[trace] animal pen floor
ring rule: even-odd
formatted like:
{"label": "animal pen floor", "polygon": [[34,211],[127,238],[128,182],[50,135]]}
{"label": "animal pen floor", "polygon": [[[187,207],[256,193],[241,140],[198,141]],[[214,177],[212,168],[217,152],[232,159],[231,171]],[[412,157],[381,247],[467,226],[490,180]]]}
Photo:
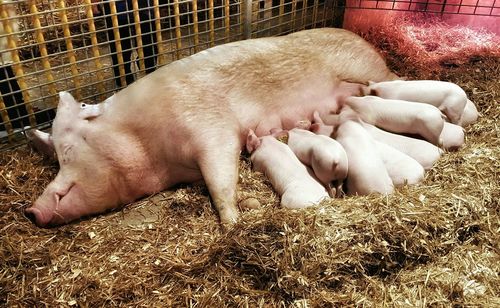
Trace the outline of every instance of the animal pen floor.
{"label": "animal pen floor", "polygon": [[85,307],[108,306],[171,306],[232,307],[281,306],[306,307],[345,306],[472,306],[491,307],[500,305],[500,183],[500,129],[497,121],[500,117],[500,61],[498,55],[483,54],[458,64],[442,66],[434,72],[410,65],[399,55],[385,51],[391,67],[400,74],[414,78],[428,78],[452,81],[464,88],[481,113],[479,121],[466,129],[467,142],[459,151],[445,154],[427,174],[421,185],[400,188],[391,196],[352,197],[328,201],[317,207],[295,211],[278,208],[278,199],[263,176],[251,172],[248,160],[242,158],[238,191],[240,199],[252,197],[260,201],[262,208],[244,211],[239,222],[226,233],[221,230],[216,212],[210,205],[205,187],[185,186],[146,198],[123,209],[53,229],[40,229],[23,216],[23,210],[32,203],[58,171],[56,163],[45,160],[26,146],[0,154],[0,306],[78,306]]}

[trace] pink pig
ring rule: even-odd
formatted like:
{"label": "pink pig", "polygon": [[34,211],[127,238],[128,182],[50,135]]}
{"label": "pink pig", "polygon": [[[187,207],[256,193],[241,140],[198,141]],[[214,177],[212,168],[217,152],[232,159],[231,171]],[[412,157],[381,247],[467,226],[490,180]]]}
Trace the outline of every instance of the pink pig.
{"label": "pink pig", "polygon": [[442,145],[444,149],[452,151],[458,150],[463,144],[465,139],[464,129],[461,126],[450,123],[445,123],[442,131],[440,137],[442,141]]}
{"label": "pink pig", "polygon": [[[302,163],[312,168],[316,176],[327,189],[331,189],[331,182],[335,182],[335,188],[338,193],[343,181],[347,177],[348,169],[348,160],[347,155],[343,147],[335,140],[327,136],[319,135],[304,129],[295,128],[288,131],[288,145]],[[332,191],[331,196],[336,195]]]}
{"label": "pink pig", "polygon": [[418,162],[426,170],[431,169],[433,165],[440,157],[442,153],[442,150],[436,146],[424,140],[409,137],[388,132],[380,129],[372,125],[364,123],[364,127],[374,139],[391,147],[409,156]]}
{"label": "pink pig", "polygon": [[343,109],[339,115],[330,115],[327,120],[323,118],[324,123],[334,127],[333,137],[343,146],[347,154],[349,160],[349,164],[347,180],[347,193],[351,195],[365,195],[376,192],[384,194],[392,193],[394,186],[378,150],[375,142],[364,128],[361,120],[351,109]]}
{"label": "pink pig", "polygon": [[313,171],[299,161],[297,157],[287,145],[277,140],[274,136],[269,135],[258,138],[252,130],[249,130],[246,147],[248,152],[251,153],[250,158],[252,162],[254,170],[259,171],[265,174],[278,194],[281,196],[281,207],[298,209],[317,204],[322,200],[329,197],[326,190],[313,176]]}
{"label": "pink pig", "polygon": [[415,184],[423,180],[425,171],[423,167],[414,159],[407,155],[384,143],[375,140],[377,150],[383,161],[389,175],[394,185],[399,186],[406,184],[410,185]]}
{"label": "pink pig", "polygon": [[413,80],[409,81],[397,80],[398,81],[370,82],[368,87],[365,91],[367,94],[374,95],[387,99],[394,99],[407,101],[424,103],[432,105],[439,108],[448,118],[452,123],[461,125],[461,118],[467,103],[467,96],[463,89],[454,83],[448,82],[429,80]]}
{"label": "pink pig", "polygon": [[399,133],[411,133],[420,135],[425,139],[434,144],[440,144],[440,134],[443,128],[444,120],[439,109],[431,105],[409,102],[404,102],[400,100],[384,99],[374,96],[355,97],[351,96],[344,99],[344,104],[354,110],[364,122],[368,123],[392,132]]}

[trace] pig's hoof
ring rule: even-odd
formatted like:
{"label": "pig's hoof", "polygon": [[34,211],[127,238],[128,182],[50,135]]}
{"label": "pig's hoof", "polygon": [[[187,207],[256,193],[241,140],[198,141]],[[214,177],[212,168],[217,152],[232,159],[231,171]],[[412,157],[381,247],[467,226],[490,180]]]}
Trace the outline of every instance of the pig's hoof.
{"label": "pig's hoof", "polygon": [[244,200],[242,200],[239,204],[239,206],[242,211],[245,211],[257,209],[261,207],[261,205],[259,201],[255,198],[248,198]]}

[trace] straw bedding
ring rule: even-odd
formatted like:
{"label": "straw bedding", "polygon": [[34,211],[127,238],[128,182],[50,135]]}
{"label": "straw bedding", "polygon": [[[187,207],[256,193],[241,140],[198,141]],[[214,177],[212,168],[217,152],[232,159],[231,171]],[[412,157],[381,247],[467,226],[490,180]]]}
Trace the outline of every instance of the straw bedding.
{"label": "straw bedding", "polygon": [[399,189],[391,196],[350,197],[332,200],[315,207],[297,211],[278,208],[278,199],[263,176],[252,172],[247,158],[243,157],[240,166],[239,199],[256,198],[262,206],[257,209],[244,211],[239,222],[226,233],[221,230],[215,210],[210,206],[207,189],[202,186],[185,186],[149,197],[116,211],[53,229],[39,229],[23,216],[23,211],[42,191],[57,171],[57,166],[26,147],[0,154],[0,306],[61,306],[65,307],[130,306],[266,307],[391,306],[500,306],[500,219],[499,206],[500,134],[497,120],[500,116],[500,63],[497,51],[483,50],[471,58],[469,52],[452,55],[461,61],[455,65],[422,65],[428,56],[406,58],[411,51],[398,45],[392,36],[383,48],[394,71],[412,78],[429,78],[453,81],[462,86],[481,111],[480,121],[466,129],[467,143],[459,151],[445,154],[428,173],[421,184]]}

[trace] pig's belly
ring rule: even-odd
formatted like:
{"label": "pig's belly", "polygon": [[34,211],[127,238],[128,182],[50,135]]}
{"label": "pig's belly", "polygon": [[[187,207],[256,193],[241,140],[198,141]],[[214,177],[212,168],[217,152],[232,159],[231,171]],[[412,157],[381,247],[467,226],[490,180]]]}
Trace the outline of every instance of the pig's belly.
{"label": "pig's belly", "polygon": [[296,94],[298,95],[276,96],[258,104],[250,104],[239,106],[236,112],[241,124],[244,128],[250,128],[254,130],[257,136],[269,135],[271,129],[278,128],[288,130],[295,128],[298,121],[312,121],[314,111],[318,111],[321,115],[336,112],[339,107],[339,98],[346,95],[357,94],[358,87],[355,89],[351,87],[343,88],[332,88],[323,87],[317,91],[313,91],[304,87],[305,94],[296,89],[289,89],[294,92],[300,92]]}

